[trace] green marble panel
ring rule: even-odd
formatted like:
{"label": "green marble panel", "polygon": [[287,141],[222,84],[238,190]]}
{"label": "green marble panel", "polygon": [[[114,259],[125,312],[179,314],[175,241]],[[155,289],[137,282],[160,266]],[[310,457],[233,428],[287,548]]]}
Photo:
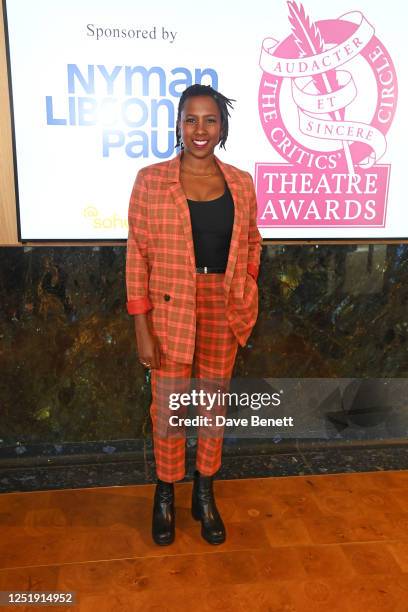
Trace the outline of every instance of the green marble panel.
{"label": "green marble panel", "polygon": [[[137,359],[132,318],[127,315],[125,304],[125,247],[39,247],[0,248],[0,445],[80,442],[146,438],[151,427],[148,413],[149,391],[144,372]],[[408,327],[408,245],[376,245],[263,246],[260,278],[260,317],[246,348],[239,350],[234,376],[267,377],[408,377],[407,331]]]}

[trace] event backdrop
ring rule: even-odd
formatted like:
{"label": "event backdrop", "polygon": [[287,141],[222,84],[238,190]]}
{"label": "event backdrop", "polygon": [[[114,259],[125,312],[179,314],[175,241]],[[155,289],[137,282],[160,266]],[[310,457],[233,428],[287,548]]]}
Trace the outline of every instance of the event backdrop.
{"label": "event backdrop", "polygon": [[6,0],[18,183],[20,239],[115,239],[127,237],[127,212],[130,190],[139,167],[169,159],[175,154],[174,126],[179,98],[184,88],[194,83],[209,84],[235,100],[226,152],[217,153],[222,159],[249,171],[254,178],[258,197],[258,224],[265,239],[408,238],[408,212],[406,204],[407,76],[407,8],[403,0],[331,0],[306,0],[302,3],[271,0],[196,3],[184,0],[114,0]]}

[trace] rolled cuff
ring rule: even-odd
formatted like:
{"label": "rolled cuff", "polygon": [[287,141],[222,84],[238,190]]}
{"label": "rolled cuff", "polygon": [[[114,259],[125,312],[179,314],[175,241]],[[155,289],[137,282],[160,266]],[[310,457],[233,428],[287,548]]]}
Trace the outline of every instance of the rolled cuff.
{"label": "rolled cuff", "polygon": [[153,308],[153,305],[148,297],[143,297],[141,298],[127,301],[126,305],[127,311],[129,315],[142,314],[147,312]]}
{"label": "rolled cuff", "polygon": [[248,263],[247,267],[247,271],[257,282],[259,268],[254,264]]}

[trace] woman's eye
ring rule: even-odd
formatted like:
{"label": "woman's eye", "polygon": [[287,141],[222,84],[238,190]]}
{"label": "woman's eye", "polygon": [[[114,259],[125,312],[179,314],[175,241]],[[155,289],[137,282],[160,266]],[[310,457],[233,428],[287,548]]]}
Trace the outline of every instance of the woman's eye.
{"label": "woman's eye", "polygon": [[193,123],[195,121],[194,118],[187,118],[186,121],[188,123]]}

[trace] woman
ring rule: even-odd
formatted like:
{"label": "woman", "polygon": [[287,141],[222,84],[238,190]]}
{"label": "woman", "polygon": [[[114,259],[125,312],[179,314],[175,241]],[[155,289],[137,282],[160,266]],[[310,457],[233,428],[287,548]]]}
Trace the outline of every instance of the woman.
{"label": "woman", "polygon": [[[209,86],[193,85],[185,90],[180,98],[176,127],[177,145],[181,150],[175,158],[143,168],[138,172],[130,200],[126,269],[128,313],[134,315],[137,348],[140,362],[151,371],[153,440],[157,477],[153,511],[152,536],[157,545],[173,543],[175,531],[174,482],[185,476],[185,436],[183,428],[170,426],[169,393],[186,391],[194,368],[194,378],[207,381],[216,379],[226,386],[232,374],[238,345],[244,346],[257,318],[258,308],[257,280],[261,240],[256,221],[256,197],[251,175],[219,160],[213,153],[216,146],[224,147],[227,139],[230,100]],[[198,430],[196,468],[193,487],[192,512],[194,518],[201,521],[201,534],[211,545],[225,541],[225,528],[215,502],[212,477],[221,465],[222,430],[205,425]]]}

